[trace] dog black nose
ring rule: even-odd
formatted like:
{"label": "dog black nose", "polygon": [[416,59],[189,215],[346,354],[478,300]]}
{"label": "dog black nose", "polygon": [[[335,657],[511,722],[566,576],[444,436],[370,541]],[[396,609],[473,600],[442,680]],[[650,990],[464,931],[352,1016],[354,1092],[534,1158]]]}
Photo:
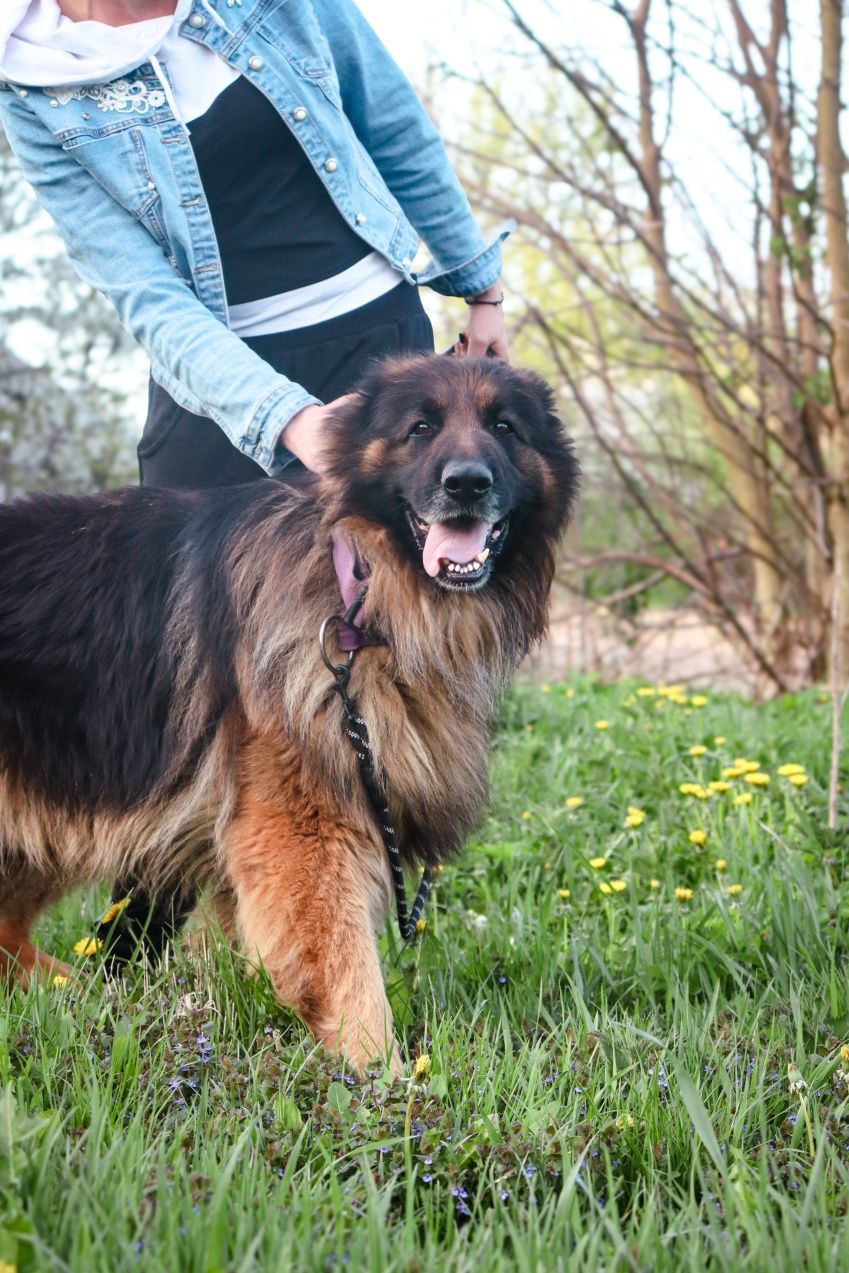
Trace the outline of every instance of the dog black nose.
{"label": "dog black nose", "polygon": [[493,484],[493,474],[484,462],[467,460],[456,460],[447,462],[442,473],[442,486],[451,497],[462,502],[470,502],[480,499],[489,492]]}

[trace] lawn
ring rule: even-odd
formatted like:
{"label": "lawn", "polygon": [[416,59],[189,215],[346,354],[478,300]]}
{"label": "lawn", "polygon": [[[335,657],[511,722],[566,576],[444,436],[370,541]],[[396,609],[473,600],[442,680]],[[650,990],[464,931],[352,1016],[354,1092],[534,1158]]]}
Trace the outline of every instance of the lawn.
{"label": "lawn", "polygon": [[583,682],[517,689],[505,706],[493,757],[493,802],[479,836],[439,879],[422,937],[405,949],[387,927],[383,958],[403,1048],[418,1076],[392,1085],[379,1071],[363,1086],[311,1048],[302,1027],[223,946],[204,959],[185,949],[160,970],[137,970],[119,986],[105,982],[96,961],[70,953],[100,916],[104,895],[71,897],[43,919],[40,943],[87,968],[83,995],[67,986],[15,991],[0,1012],[0,1273],[15,1269],[109,1273],[113,1270],[434,1270],[849,1270],[849,1049],[849,1023],[847,834],[825,829],[831,705],[816,692],[757,707],[733,697]]}

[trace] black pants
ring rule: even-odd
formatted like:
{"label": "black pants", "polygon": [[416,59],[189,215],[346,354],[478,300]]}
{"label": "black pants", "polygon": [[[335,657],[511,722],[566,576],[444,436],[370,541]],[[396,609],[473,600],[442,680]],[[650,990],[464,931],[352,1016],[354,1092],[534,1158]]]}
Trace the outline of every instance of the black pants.
{"label": "black pants", "polygon": [[[433,352],[433,330],[415,288],[403,282],[392,291],[351,313],[296,331],[246,339],[246,343],[277,370],[325,402],[352,390],[371,360],[393,353]],[[177,405],[163,388],[150,379],[148,414],[138,451],[141,484],[152,486],[195,489],[243,483],[265,477],[264,470],[230,443],[221,429],[209,418],[197,416]],[[196,902],[190,889],[170,888],[167,896],[151,896],[132,878],[126,877],[115,883],[113,901],[131,894],[131,902],[115,922],[99,931],[113,961],[126,962],[143,941],[150,954],[158,956]]]}

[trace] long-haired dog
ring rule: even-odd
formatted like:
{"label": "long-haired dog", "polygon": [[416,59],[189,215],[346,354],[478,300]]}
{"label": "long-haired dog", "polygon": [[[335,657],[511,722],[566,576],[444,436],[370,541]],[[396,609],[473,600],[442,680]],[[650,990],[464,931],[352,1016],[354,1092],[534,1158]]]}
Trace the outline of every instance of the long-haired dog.
{"label": "long-haired dog", "polygon": [[322,620],[341,608],[330,540],[341,535],[370,579],[362,619],[375,643],[357,652],[349,686],[369,730],[374,758],[407,861],[433,864],[454,852],[477,822],[487,796],[488,732],[498,698],[518,663],[544,632],[556,550],[577,486],[577,464],[545,383],[495,360],[412,357],[378,364],[328,430],[326,475],[198,492],[130,488],[83,498],[39,494],[0,508],[0,970],[26,978],[58,967],[30,941],[31,924],[45,905],[84,882],[130,873],[154,892],[179,886],[209,887],[247,955],[264,965],[280,998],[294,1008],[320,1042],[345,1051],[356,1068],[382,1054],[399,1065],[375,939],[392,897],[388,861],[316,640]]}

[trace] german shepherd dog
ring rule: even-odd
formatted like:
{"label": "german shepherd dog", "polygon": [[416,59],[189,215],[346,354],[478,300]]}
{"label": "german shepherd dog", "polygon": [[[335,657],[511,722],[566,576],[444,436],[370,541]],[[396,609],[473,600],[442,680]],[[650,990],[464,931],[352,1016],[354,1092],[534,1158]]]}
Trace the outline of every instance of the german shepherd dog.
{"label": "german shepherd dog", "polygon": [[0,507],[0,972],[26,980],[62,969],[31,943],[30,928],[43,907],[84,882],[130,874],[153,895],[184,887],[211,889],[216,910],[248,957],[264,965],[280,998],[294,1008],[319,1042],[344,1053],[358,1070],[381,1055],[400,1067],[375,941],[393,895],[386,854],[317,642],[321,621],[341,608],[330,539],[343,536],[370,579],[361,619],[373,640],[351,664],[350,691],[368,728],[374,759],[407,862],[434,864],[454,853],[478,820],[487,796],[488,733],[497,701],[519,661],[544,632],[556,551],[577,486],[577,465],[548,387],[537,377],[494,360],[415,356],[375,364],[352,401],[328,427],[325,475],[194,492],[132,488],[84,497],[39,494]]}

